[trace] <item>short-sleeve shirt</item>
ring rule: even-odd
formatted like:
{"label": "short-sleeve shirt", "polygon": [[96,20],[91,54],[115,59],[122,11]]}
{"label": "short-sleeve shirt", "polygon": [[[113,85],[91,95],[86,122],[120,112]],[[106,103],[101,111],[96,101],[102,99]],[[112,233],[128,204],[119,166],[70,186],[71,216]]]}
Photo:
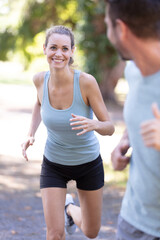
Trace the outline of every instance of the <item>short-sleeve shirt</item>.
{"label": "short-sleeve shirt", "polygon": [[160,151],[145,146],[140,131],[140,127],[141,123],[154,118],[151,107],[152,103],[156,102],[160,109],[160,71],[152,75],[145,77],[141,74],[135,63],[131,61],[127,64],[125,72],[125,78],[127,79],[129,86],[129,92],[125,103],[124,112],[125,123],[128,131],[130,144],[133,149],[130,165],[129,177],[125,194],[122,204],[121,213],[122,217],[133,226],[151,235],[160,237]]}

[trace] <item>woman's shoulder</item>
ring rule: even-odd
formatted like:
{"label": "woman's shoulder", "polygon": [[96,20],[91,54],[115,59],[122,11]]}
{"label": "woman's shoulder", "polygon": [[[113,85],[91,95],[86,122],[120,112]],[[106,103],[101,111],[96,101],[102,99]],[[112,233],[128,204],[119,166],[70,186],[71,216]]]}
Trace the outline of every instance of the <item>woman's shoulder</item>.
{"label": "woman's shoulder", "polygon": [[80,74],[80,78],[79,78],[81,83],[86,86],[89,86],[97,82],[96,81],[96,80],[92,75],[85,72],[81,72]]}
{"label": "woman's shoulder", "polygon": [[44,72],[39,72],[34,75],[33,78],[33,82],[36,87],[41,87],[39,86],[43,85],[44,79],[46,72],[47,71],[42,71]]}

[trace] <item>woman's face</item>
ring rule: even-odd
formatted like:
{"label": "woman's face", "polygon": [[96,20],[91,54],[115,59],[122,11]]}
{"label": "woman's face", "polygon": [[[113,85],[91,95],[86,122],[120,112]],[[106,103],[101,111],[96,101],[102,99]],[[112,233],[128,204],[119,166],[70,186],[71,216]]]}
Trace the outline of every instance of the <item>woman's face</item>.
{"label": "woman's face", "polygon": [[55,33],[54,33],[49,37],[47,46],[44,46],[44,53],[46,54],[48,63],[49,63],[50,67],[56,68],[60,69],[66,67],[64,66],[68,66],[70,59],[73,56],[74,48],[71,49],[71,40],[69,36]]}

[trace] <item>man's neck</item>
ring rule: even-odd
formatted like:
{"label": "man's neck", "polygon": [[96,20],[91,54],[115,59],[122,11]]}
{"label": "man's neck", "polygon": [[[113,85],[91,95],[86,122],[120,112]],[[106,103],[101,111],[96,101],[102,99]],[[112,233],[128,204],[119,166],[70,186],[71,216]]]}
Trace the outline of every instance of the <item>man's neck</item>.
{"label": "man's neck", "polygon": [[132,55],[133,59],[137,66],[140,70],[143,76],[146,76],[151,75],[159,71],[160,71],[160,41],[145,41],[141,40],[137,42],[136,41],[136,46],[134,45],[133,53]]}

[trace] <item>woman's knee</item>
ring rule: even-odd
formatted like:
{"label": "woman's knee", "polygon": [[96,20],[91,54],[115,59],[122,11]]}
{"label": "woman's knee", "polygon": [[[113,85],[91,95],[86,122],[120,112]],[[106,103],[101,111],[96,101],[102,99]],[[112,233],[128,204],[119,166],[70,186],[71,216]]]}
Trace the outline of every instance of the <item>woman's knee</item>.
{"label": "woman's knee", "polygon": [[100,228],[101,227],[94,227],[96,228],[93,227],[89,229],[87,229],[87,228],[83,230],[84,233],[86,237],[90,238],[91,239],[96,238],[98,235]]}
{"label": "woman's knee", "polygon": [[64,240],[65,238],[65,234],[64,230],[59,230],[47,229],[47,240]]}

